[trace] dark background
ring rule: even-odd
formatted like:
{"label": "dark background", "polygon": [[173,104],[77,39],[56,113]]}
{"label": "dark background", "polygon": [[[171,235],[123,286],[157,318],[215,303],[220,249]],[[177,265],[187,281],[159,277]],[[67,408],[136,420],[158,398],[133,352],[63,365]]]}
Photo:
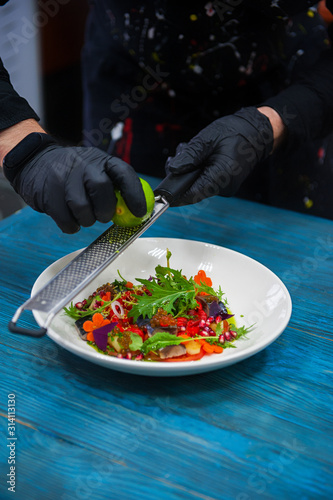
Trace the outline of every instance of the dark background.
{"label": "dark background", "polygon": [[[60,5],[59,11],[54,17],[50,17],[48,22],[41,30],[42,71],[44,115],[45,119],[43,124],[50,133],[67,142],[76,144],[81,141],[82,119],[82,100],[81,77],[80,57],[84,39],[85,23],[89,8],[87,0],[71,0],[65,5]],[[39,0],[39,5],[43,4],[44,0]]]}

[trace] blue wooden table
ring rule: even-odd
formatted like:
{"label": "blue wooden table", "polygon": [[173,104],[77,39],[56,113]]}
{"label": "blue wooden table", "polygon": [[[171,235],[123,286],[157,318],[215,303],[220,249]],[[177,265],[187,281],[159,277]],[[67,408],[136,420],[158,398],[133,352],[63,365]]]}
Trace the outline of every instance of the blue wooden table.
{"label": "blue wooden table", "polygon": [[[332,391],[333,289],[333,222],[236,199],[225,199],[216,197],[189,208],[171,208],[147,231],[146,236],[165,236],[211,242],[243,253],[259,261],[279,276],[289,289],[293,302],[293,312],[289,325],[276,342],[251,358],[227,368],[200,375],[177,378],[152,378],[129,375],[103,368],[77,357],[57,345],[47,337],[35,339],[9,333],[7,326],[15,311],[29,296],[34,281],[46,267],[59,258],[88,244],[106,228],[98,223],[73,235],[62,235],[50,218],[26,208],[0,223],[1,253],[0,378],[1,384],[0,499],[56,499],[183,500],[333,499]],[[8,399],[16,401],[15,441],[8,437]],[[26,313],[22,326],[36,326],[33,317]],[[10,470],[9,457],[15,458],[15,469]],[[15,480],[15,496],[8,489]]]}

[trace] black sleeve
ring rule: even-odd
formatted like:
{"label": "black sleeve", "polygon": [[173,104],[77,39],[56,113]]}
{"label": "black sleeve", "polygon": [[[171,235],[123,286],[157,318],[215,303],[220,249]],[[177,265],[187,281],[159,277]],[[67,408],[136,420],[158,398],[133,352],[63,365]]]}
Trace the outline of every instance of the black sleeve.
{"label": "black sleeve", "polygon": [[[250,0],[248,3],[250,7],[257,11],[270,17],[273,16],[289,17],[293,16],[302,12],[306,12],[310,7],[314,7],[318,2],[318,0],[279,0],[278,2],[274,2],[270,0]],[[333,0],[326,0],[326,3],[329,4]],[[329,8],[329,5],[326,6]]]}
{"label": "black sleeve", "polygon": [[311,139],[322,137],[333,131],[333,49],[328,49],[323,54],[319,61],[312,67],[311,73],[305,74],[298,79],[296,83],[284,90],[274,97],[268,99],[261,105],[266,105],[276,110],[280,115],[288,130],[289,142],[288,147],[295,147]]}
{"label": "black sleeve", "polygon": [[23,120],[31,118],[39,121],[39,117],[30,106],[26,100],[18,95],[12,86],[10,80],[8,73],[4,67],[1,58],[0,61],[0,130],[5,129]]}

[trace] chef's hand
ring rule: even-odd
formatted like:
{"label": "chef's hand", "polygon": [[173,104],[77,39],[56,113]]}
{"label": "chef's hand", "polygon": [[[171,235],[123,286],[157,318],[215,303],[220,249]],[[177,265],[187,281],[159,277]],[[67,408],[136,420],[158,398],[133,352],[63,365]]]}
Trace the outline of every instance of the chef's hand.
{"label": "chef's hand", "polygon": [[260,111],[253,107],[244,108],[232,115],[226,116],[213,122],[201,131],[188,143],[179,144],[174,157],[168,159],[166,166],[166,172],[178,175],[198,169],[202,172],[197,179],[184,195],[172,205],[177,206],[192,204],[214,195],[231,196],[235,194],[242,183],[257,164],[265,159],[282,140],[285,128],[280,117],[273,109],[264,107]]}
{"label": "chef's hand", "polygon": [[114,189],[120,190],[129,209],[135,216],[142,217],[146,212],[146,202],[140,180],[132,167],[118,158],[112,157],[98,149],[93,147],[62,147],[48,135],[37,132],[27,136],[5,156],[3,166],[5,175],[19,195],[36,211],[43,212],[51,216],[62,231],[66,233],[75,233],[83,226],[90,226],[97,220],[101,222],[109,222],[114,215],[117,201]]}

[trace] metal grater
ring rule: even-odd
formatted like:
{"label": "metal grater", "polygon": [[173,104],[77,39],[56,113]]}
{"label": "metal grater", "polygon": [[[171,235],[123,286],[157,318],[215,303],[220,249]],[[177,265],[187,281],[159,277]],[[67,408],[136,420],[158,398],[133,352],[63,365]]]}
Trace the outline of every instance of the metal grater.
{"label": "metal grater", "polygon": [[[132,243],[141,235],[163,214],[173,201],[181,197],[184,192],[193,184],[200,174],[200,169],[179,175],[169,174],[157,187],[154,191],[155,197],[155,205],[152,215],[140,225],[132,228],[126,228],[113,225],[92,243],[66,266],[47,284],[21,306],[17,310],[8,328],[12,332],[37,337],[41,337],[47,333],[47,329],[55,315],[65,306],[87,285],[111,263]],[[39,330],[20,327],[15,324],[24,310],[35,310],[48,313],[46,320]]]}
{"label": "metal grater", "polygon": [[[149,219],[148,219],[138,226],[132,227],[121,227],[114,224],[100,236],[76,257],[41,289],[18,309],[9,325],[9,329],[13,332],[38,337],[44,335],[54,316],[65,306],[87,285],[97,276],[124,251],[127,247],[152,225],[159,216],[169,207],[169,203],[162,197],[158,196],[155,200],[155,204],[153,212]],[[35,310],[49,313],[43,327],[38,330],[24,329],[15,325],[23,310]]]}

